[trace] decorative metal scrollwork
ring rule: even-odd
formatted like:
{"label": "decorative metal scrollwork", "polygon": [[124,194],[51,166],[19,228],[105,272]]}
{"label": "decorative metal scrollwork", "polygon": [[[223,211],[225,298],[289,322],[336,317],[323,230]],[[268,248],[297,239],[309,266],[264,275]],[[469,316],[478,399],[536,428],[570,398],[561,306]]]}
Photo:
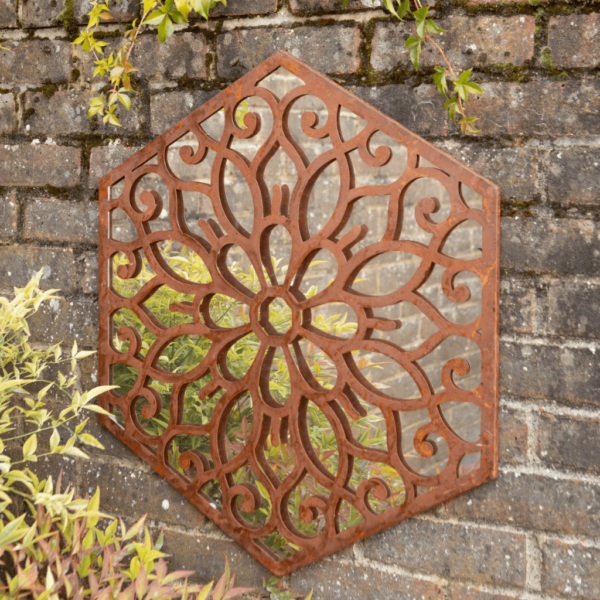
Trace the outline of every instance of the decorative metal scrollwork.
{"label": "decorative metal scrollwork", "polygon": [[[114,416],[101,418],[102,423],[206,515],[276,575],[281,576],[451,498],[497,475],[498,282],[499,188],[285,52],[278,52],[106,175],[100,183],[100,383],[119,383],[119,388],[102,395],[99,403]],[[470,373],[472,359],[461,354],[443,360],[437,385],[428,374],[423,361],[448,340],[461,340],[473,346],[481,362],[480,375],[470,390],[458,381]],[[418,311],[433,330],[422,342],[404,347],[385,335],[403,331],[404,323],[386,309],[405,306]],[[477,282],[480,306],[474,318],[456,319],[431,298],[424,287],[436,271],[441,273],[437,291],[450,308],[468,303],[473,289],[461,277]],[[400,252],[412,267],[402,282],[393,267],[381,267],[387,291],[359,282],[366,268]],[[463,436],[444,410],[447,402],[475,408],[479,419],[475,438]],[[383,224],[379,234],[356,220],[356,208],[367,197],[383,198]],[[455,256],[448,241],[467,222],[481,233],[476,255]],[[284,154],[297,174],[293,184],[268,185],[265,172],[277,152]],[[328,210],[311,200],[319,189],[327,191],[321,177],[332,164],[338,170],[338,188]],[[357,160],[365,172],[392,164],[402,146],[404,164],[389,180],[360,182]],[[260,83],[281,67],[302,81],[279,96]],[[427,178],[446,194],[446,211],[441,210],[439,197],[428,195],[410,205],[410,186]],[[253,152],[242,153],[240,144],[258,140],[264,118],[243,101],[259,97],[273,124]],[[204,197],[208,213],[190,224],[185,200],[190,193]],[[320,271],[328,285],[307,288],[309,273],[324,251],[331,262]],[[286,266],[273,259],[275,230],[287,237],[289,250]],[[314,157],[299,142],[289,121],[298,115],[297,131],[325,149]],[[356,316],[352,326],[323,312],[331,304],[343,305]],[[419,469],[413,458],[423,461],[440,454],[439,443],[445,446],[445,459],[432,470]],[[298,101],[308,96],[319,99],[327,111],[300,111]],[[382,385],[371,370],[391,367],[402,375]],[[408,436],[404,427],[410,414],[420,411],[426,419]],[[360,128],[348,134],[341,125],[342,112],[360,119]],[[227,184],[234,169],[242,190],[239,202]],[[410,216],[422,236],[412,240],[403,235]],[[222,129],[214,134],[207,123],[217,115]],[[394,143],[373,148],[379,133]],[[322,218],[320,228],[309,224],[315,213]],[[204,165],[204,177],[187,176]],[[477,208],[468,198],[479,197]]]}

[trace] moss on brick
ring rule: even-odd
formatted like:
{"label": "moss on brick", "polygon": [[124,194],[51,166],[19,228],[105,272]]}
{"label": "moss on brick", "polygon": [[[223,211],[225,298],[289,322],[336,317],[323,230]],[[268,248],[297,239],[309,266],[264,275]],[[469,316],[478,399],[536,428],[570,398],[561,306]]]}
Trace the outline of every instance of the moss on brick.
{"label": "moss on brick", "polygon": [[63,26],[68,35],[73,38],[77,36],[79,32],[79,28],[75,14],[74,0],[64,0],[64,10],[57,16],[56,20],[64,25]]}
{"label": "moss on brick", "polygon": [[46,79],[43,86],[40,88],[43,94],[49,99],[57,92],[59,88],[57,84],[48,79]]}

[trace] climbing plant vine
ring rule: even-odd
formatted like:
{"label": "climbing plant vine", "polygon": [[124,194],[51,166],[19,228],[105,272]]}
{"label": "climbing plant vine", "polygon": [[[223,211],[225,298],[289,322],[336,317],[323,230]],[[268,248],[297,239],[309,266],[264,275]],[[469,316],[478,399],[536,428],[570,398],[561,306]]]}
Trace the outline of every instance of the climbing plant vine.
{"label": "climbing plant vine", "polygon": [[[92,9],[88,14],[89,20],[86,28],[73,43],[81,46],[84,51],[93,54],[95,66],[94,75],[106,79],[110,90],[91,98],[88,114],[90,118],[97,115],[106,123],[116,126],[120,126],[117,110],[120,104],[128,110],[131,106],[131,94],[135,93],[131,76],[136,72],[132,56],[139,35],[143,27],[155,27],[159,39],[163,44],[175,32],[175,24],[188,23],[193,12],[206,20],[219,2],[226,6],[226,0],[143,0],[141,18],[134,21],[125,34],[121,47],[107,56],[103,50],[108,43],[95,37],[100,23],[114,20],[108,4],[99,0],[92,0]],[[411,10],[410,0],[383,0],[385,9],[400,21],[408,20],[414,27],[414,34],[405,41],[413,66],[418,71],[421,52],[424,45],[431,45],[437,50],[443,62],[442,66],[436,66],[433,76],[434,83],[445,100],[444,107],[453,121],[458,122],[464,134],[479,132],[475,125],[477,118],[466,114],[470,94],[483,94],[479,85],[471,80],[471,68],[459,73],[454,68],[440,45],[434,40],[435,36],[446,31],[440,28],[429,15],[430,8],[421,4],[420,0],[413,0],[415,10]],[[341,0],[344,9],[349,0]]]}

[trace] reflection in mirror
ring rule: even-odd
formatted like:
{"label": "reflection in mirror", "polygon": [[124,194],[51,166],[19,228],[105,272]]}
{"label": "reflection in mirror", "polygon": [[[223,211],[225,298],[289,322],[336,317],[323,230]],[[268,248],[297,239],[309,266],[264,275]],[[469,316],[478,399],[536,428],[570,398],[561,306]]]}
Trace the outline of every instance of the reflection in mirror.
{"label": "reflection in mirror", "polygon": [[480,439],[481,433],[481,407],[467,402],[455,401],[449,401],[439,405],[445,419],[456,434],[464,440],[468,442],[476,442]]}
{"label": "reflection in mirror", "polygon": [[292,137],[305,153],[310,163],[314,161],[317,157],[333,149],[333,144],[328,136],[321,139],[313,139],[306,134],[302,126],[303,120],[306,123],[311,112],[317,116],[318,120],[312,129],[318,130],[327,123],[328,115],[327,105],[320,99],[314,96],[306,95],[295,100],[290,111],[288,123],[290,131]]}
{"label": "reflection in mirror", "polygon": [[200,126],[203,131],[214,140],[218,141],[221,140],[224,128],[224,110],[219,110],[209,117],[200,123]]}
{"label": "reflection in mirror", "polygon": [[183,160],[182,156],[194,156],[198,150],[199,146],[197,138],[192,132],[189,132],[168,146],[167,159],[169,167],[175,176],[183,181],[194,181],[206,183],[210,183],[213,163],[216,155],[213,150],[207,149],[205,157],[197,164],[188,164]]}
{"label": "reflection in mirror", "polygon": [[131,242],[137,239],[137,233],[133,222],[123,209],[119,208],[115,208],[110,213],[111,233],[111,237],[113,240],[125,243]]}
{"label": "reflection in mirror", "polygon": [[343,140],[347,142],[356,136],[364,129],[366,122],[353,112],[343,107],[341,107],[339,114],[340,133]]}
{"label": "reflection in mirror", "polygon": [[418,443],[416,437],[420,428],[432,422],[426,408],[408,413],[399,413],[402,427],[402,449],[404,457],[410,468],[422,475],[431,476],[439,474],[446,467],[449,457],[449,448],[446,440],[437,434],[426,435],[424,446],[434,453],[428,457],[417,450]]}
{"label": "reflection in mirror", "polygon": [[473,341],[461,336],[450,336],[431,352],[418,361],[426,373],[436,393],[442,392],[444,388],[442,382],[442,369],[447,362],[454,358],[462,358],[468,361],[470,369],[466,375],[460,375],[455,372],[453,378],[456,385],[459,389],[467,391],[475,389],[481,382],[481,350]]}
{"label": "reflection in mirror", "polygon": [[375,296],[381,296],[395,292],[410,280],[419,267],[420,261],[414,254],[398,251],[388,251],[378,255],[365,264],[357,275],[352,290],[365,294]]}
{"label": "reflection in mirror", "polygon": [[108,194],[108,200],[116,200],[121,194],[124,188],[125,182],[125,178],[122,178],[110,186]]}
{"label": "reflection in mirror", "polygon": [[287,93],[293,89],[304,85],[304,82],[299,78],[283,67],[279,67],[259,82],[258,86],[269,90],[281,99]]}
{"label": "reflection in mirror", "polygon": [[379,167],[374,167],[363,161],[358,150],[353,150],[349,155],[353,168],[355,179],[355,187],[378,185],[386,185],[397,181],[402,175],[406,169],[408,158],[407,148],[394,140],[381,131],[377,131],[370,139],[369,147],[371,154],[375,156],[377,149],[381,147],[391,149],[391,158],[388,163]]}
{"label": "reflection in mirror", "polygon": [[478,210],[482,210],[483,204],[483,196],[479,193],[473,190],[461,182],[460,185],[460,192],[463,199],[467,204],[469,208]]}
{"label": "reflection in mirror", "polygon": [[258,151],[267,141],[272,132],[273,124],[273,115],[268,103],[264,99],[257,96],[246,98],[237,105],[236,112],[236,120],[237,126],[241,129],[247,129],[246,115],[253,113],[259,116],[260,120],[260,130],[252,136],[246,139],[242,139],[233,137],[229,147],[244,156],[250,163],[254,158]]}
{"label": "reflection in mirror", "polygon": [[353,227],[358,226],[366,225],[368,230],[364,238],[360,239],[351,249],[355,254],[359,250],[382,240],[387,227],[387,221],[390,199],[390,195],[383,195],[381,196],[369,196],[360,198],[353,204],[352,211],[347,223],[341,232],[336,236],[340,239],[345,235],[349,233]]}
{"label": "reflection in mirror", "polygon": [[342,338],[351,338],[357,330],[357,319],[356,314],[350,306],[344,303],[330,302],[332,303],[323,304],[311,310],[312,322],[313,327],[323,332]]}
{"label": "reflection in mirror", "polygon": [[116,293],[125,298],[131,298],[137,294],[141,288],[155,277],[155,273],[145,258],[143,251],[139,251],[142,258],[142,269],[138,275],[130,278],[126,278],[128,268],[130,264],[126,254],[122,252],[116,253],[111,259],[112,268],[111,277],[111,281],[112,287]]}
{"label": "reflection in mirror", "polygon": [[340,195],[341,184],[340,175],[340,169],[337,161],[333,161],[323,170],[318,175],[315,179],[308,203],[308,227],[310,235],[314,236],[325,227],[333,215]]}
{"label": "reflection in mirror", "polygon": [[294,287],[307,297],[312,297],[330,285],[337,275],[338,266],[336,258],[329,250],[321,249],[313,257],[305,271],[298,274],[295,278],[294,283]]}

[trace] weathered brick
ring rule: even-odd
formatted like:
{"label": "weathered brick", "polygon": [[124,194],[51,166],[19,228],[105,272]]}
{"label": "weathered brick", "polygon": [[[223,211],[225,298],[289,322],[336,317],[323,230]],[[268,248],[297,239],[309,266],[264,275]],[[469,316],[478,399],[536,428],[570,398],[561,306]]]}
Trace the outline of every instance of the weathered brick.
{"label": "weathered brick", "polygon": [[45,479],[51,476],[55,484],[60,474],[61,477],[61,491],[64,492],[68,485],[73,489],[77,476],[78,464],[82,464],[83,460],[61,455],[52,455],[41,458],[35,463],[27,463],[27,467],[31,469],[40,479]]}
{"label": "weathered brick", "polygon": [[500,411],[499,442],[499,457],[501,464],[522,464],[528,462],[527,450],[529,429],[526,414],[510,408],[502,407]]}
{"label": "weathered brick", "polygon": [[558,541],[547,541],[542,548],[542,588],[544,592],[556,593],[571,598],[580,598],[594,600],[600,597],[600,549],[568,544]]}
{"label": "weathered brick", "polygon": [[218,90],[208,92],[204,91],[196,91],[192,93],[184,91],[176,91],[166,94],[162,93],[151,97],[151,124],[152,132],[158,135],[163,133],[172,126],[218,93]]}
{"label": "weathered brick", "polygon": [[44,248],[28,246],[1,246],[0,251],[0,287],[4,289],[10,289],[14,286],[19,287],[25,286],[31,277],[43,268],[44,272],[40,282],[42,289],[59,288],[67,292],[75,291],[77,287],[77,277],[73,250],[64,248]]}
{"label": "weathered brick", "polygon": [[423,520],[411,519],[365,540],[364,545],[364,554],[366,558],[395,566],[400,566],[413,572],[435,573],[446,577],[470,580],[479,583],[509,584],[516,587],[523,587],[525,583],[525,536],[492,529]]}
{"label": "weathered brick", "polygon": [[587,280],[567,281],[556,280],[550,284],[548,294],[548,314],[547,331],[551,334],[600,339],[600,286]]}
{"label": "weathered brick", "polygon": [[17,117],[14,96],[10,93],[0,94],[0,133],[5,134],[13,133],[16,129],[17,123]]}
{"label": "weathered brick", "polygon": [[98,180],[136,152],[140,150],[140,147],[124,146],[120,144],[114,144],[110,145],[92,148],[90,160],[90,172],[89,181],[90,187],[98,187]]}
{"label": "weathered brick", "polygon": [[30,145],[0,146],[0,181],[7,186],[38,186],[51,185],[57,187],[65,187],[77,185],[79,179],[81,163],[81,154],[79,149],[70,147],[63,147],[42,144],[44,145]]}
{"label": "weathered brick", "polygon": [[497,479],[459,496],[445,505],[445,512],[448,516],[514,525],[530,529],[568,534],[596,535],[600,534],[600,522],[597,517],[600,506],[600,486],[576,479],[561,479],[539,475],[506,473],[501,473]]}
{"label": "weathered brick", "polygon": [[551,18],[549,22],[548,39],[553,64],[560,68],[577,68],[586,67],[593,68],[600,64],[600,14],[596,13],[589,14],[574,14],[566,16],[556,16]]}
{"label": "weathered brick", "polygon": [[57,24],[56,18],[64,8],[62,2],[53,2],[46,0],[25,0],[19,3],[19,10],[21,23],[26,27],[49,27]]}
{"label": "weathered brick", "polygon": [[162,523],[179,525],[189,528],[195,528],[203,526],[207,521],[203,514],[178,491],[163,478],[156,473],[152,472],[148,478],[149,494],[150,499],[146,510],[157,520]]}
{"label": "weathered brick", "polygon": [[539,171],[540,159],[539,152],[536,148],[516,147],[492,147],[488,145],[473,143],[465,144],[452,140],[445,140],[435,144],[446,152],[463,162],[483,176],[497,183],[501,186],[502,201],[514,199],[525,201],[531,200],[540,195],[536,185]]}
{"label": "weathered brick", "polygon": [[[206,55],[207,47],[205,35],[197,31],[191,32],[178,32],[174,34],[163,44],[158,38],[155,31],[149,31],[147,35],[141,35],[136,45],[135,66],[138,71],[136,75],[142,79],[155,80],[202,79],[206,77]],[[101,81],[100,75],[94,76],[94,71],[96,67],[94,55],[83,52],[78,46],[75,50],[83,76],[86,81]],[[106,39],[108,45],[104,48],[105,54],[118,51],[125,41],[121,38]]]}
{"label": "weathered brick", "polygon": [[587,204],[600,205],[600,191],[597,186],[600,178],[600,158],[598,148],[575,148],[571,147],[553,151],[550,155],[550,161],[547,181],[548,185],[548,196],[550,200],[565,204]]}
{"label": "weathered brick", "polygon": [[516,219],[502,218],[501,250],[501,267],[527,271],[533,270],[545,272],[554,271],[573,274],[597,274],[600,268],[600,254],[597,250],[600,231],[593,221],[563,219],[555,220],[529,219]]}
{"label": "weathered brick", "polygon": [[65,347],[69,348],[76,339],[80,347],[97,347],[98,339],[98,308],[97,301],[89,297],[82,297],[75,299],[57,299],[43,304],[38,312],[30,318],[30,323],[32,334],[32,341],[49,345],[65,341]]}
{"label": "weathered brick", "polygon": [[[110,3],[109,7],[113,20],[109,22],[119,21],[120,22],[125,22],[133,20],[138,15],[139,9],[139,0],[120,0],[120,3]],[[83,24],[87,24],[88,20],[87,14],[92,10],[92,0],[74,0],[75,15],[79,23]]]}
{"label": "weathered brick", "polygon": [[474,95],[469,98],[469,114],[479,118],[477,125],[483,134],[536,135],[598,135],[600,131],[600,82],[594,80],[563,80],[565,81],[547,80],[531,81],[527,83],[482,83],[483,96]]}
{"label": "weathered brick", "polygon": [[314,589],[313,597],[331,600],[412,600],[417,598],[421,600],[441,600],[443,596],[440,587],[436,584],[421,580],[377,570],[368,566],[358,565],[339,564],[331,561],[324,561],[315,563],[292,574],[290,584],[290,589],[303,596],[307,595]]}
{"label": "weathered brick", "polygon": [[0,0],[0,29],[11,28],[17,28],[16,11],[16,3],[12,0]]}
{"label": "weathered brick", "polygon": [[8,193],[0,196],[0,240],[8,240],[14,237],[17,233],[17,203],[14,193]]}
{"label": "weathered brick", "polygon": [[535,288],[531,282],[516,278],[501,278],[501,285],[500,308],[500,321],[502,333],[533,333],[534,329],[534,320],[536,315],[537,301]]}
{"label": "weathered brick", "polygon": [[96,202],[71,202],[49,199],[37,199],[26,202],[25,206],[24,225],[23,233],[24,237],[40,240],[73,242],[78,243],[88,243],[97,241],[98,229],[98,207]]}
{"label": "weathered brick", "polygon": [[[24,0],[20,5],[20,19],[23,25],[27,27],[49,27],[62,25],[61,21],[59,17],[65,8],[63,1],[59,0]],[[123,0],[110,6],[110,12],[113,18],[111,22],[125,22],[133,20],[138,14],[138,9],[136,0]],[[87,24],[89,18],[88,14],[92,9],[92,0],[74,0],[73,5],[75,17],[80,24]]]}
{"label": "weathered brick", "polygon": [[225,556],[229,559],[231,570],[236,576],[236,586],[253,587],[262,588],[263,578],[269,579],[271,575],[265,568],[232,541],[205,537],[193,532],[184,532],[165,528],[165,544],[163,551],[171,555],[170,562],[171,569],[195,570],[197,578],[204,582],[211,581],[218,581],[225,569]]}
{"label": "weathered brick", "polygon": [[154,79],[206,78],[206,67],[205,58],[207,47],[204,35],[198,32],[177,33],[171,36],[165,44],[161,43],[156,34],[151,31],[151,35],[141,36],[137,50],[136,66],[139,70],[139,76]]}
{"label": "weathered brick", "polygon": [[72,65],[71,50],[71,45],[68,41],[52,40],[29,40],[26,45],[19,41],[5,43],[9,48],[24,45],[17,51],[3,51],[0,55],[0,83],[43,83],[48,79],[54,82],[64,81],[70,78]]}
{"label": "weathered brick", "polygon": [[218,35],[218,72],[222,77],[237,78],[269,57],[277,50],[284,49],[321,72],[337,74],[354,73],[360,66],[360,57],[358,51],[360,43],[360,33],[358,28],[337,25],[329,27],[299,27],[292,29],[261,29],[239,30]]}
{"label": "weathered brick", "polygon": [[600,397],[597,392],[600,385],[600,358],[592,350],[584,348],[573,348],[550,345],[517,344],[503,341],[500,345],[500,392],[536,398],[546,398],[564,401],[576,405],[600,406]]}
{"label": "weathered brick", "polygon": [[485,591],[483,591],[475,587],[468,586],[457,584],[452,584],[450,588],[450,600],[510,600],[514,598],[514,596],[510,596],[499,593],[492,593]]}
{"label": "weathered brick", "polygon": [[413,88],[407,85],[388,85],[380,87],[348,87],[348,90],[416,133],[422,135],[446,135],[448,131],[448,122],[443,106],[443,99],[435,87],[431,85],[423,85]]}
{"label": "weathered brick", "polygon": [[[315,13],[341,11],[342,9],[341,3],[336,0],[290,0],[290,7],[293,12],[313,12]],[[381,0],[349,0],[344,10],[361,10],[379,8],[382,4]]]}
{"label": "weathered brick", "polygon": [[269,14],[277,11],[277,0],[227,0],[227,7],[220,3],[211,11],[211,17],[230,16],[237,16],[261,14]]}
{"label": "weathered brick", "polygon": [[89,461],[84,464],[81,474],[79,489],[80,495],[91,494],[100,486],[102,510],[114,515],[129,516],[136,519],[147,512],[147,506],[150,499],[150,490],[148,484],[150,473],[146,470],[131,468],[125,466],[102,463],[95,461]]}
{"label": "weathered brick", "polygon": [[[28,92],[25,96],[24,108],[27,115],[25,128],[27,132],[36,135],[61,135],[76,133],[106,133],[110,131],[114,132],[114,127],[102,124],[101,120],[97,117],[91,120],[88,117],[89,99],[96,94],[90,91],[72,90],[61,90],[48,97],[42,92]],[[140,126],[138,105],[133,103],[132,110],[126,111],[123,106],[118,114],[121,125],[120,132],[137,132]]]}
{"label": "weathered brick", "polygon": [[[533,57],[535,18],[527,15],[508,18],[501,18],[493,16],[481,16],[474,18],[462,16],[455,16],[437,22],[439,26],[448,31],[436,37],[436,41],[442,48],[455,69],[466,70],[477,64],[482,65],[504,64],[510,62],[517,66],[521,66]],[[405,46],[405,41],[415,33],[413,23],[381,22],[376,25],[372,44],[371,63],[372,68],[377,71],[386,71],[399,67],[412,70],[413,66],[410,60],[410,51]],[[423,67],[430,67],[444,63],[438,51],[428,43],[421,54],[420,63]]]}
{"label": "weathered brick", "polygon": [[543,463],[551,467],[573,469],[596,473],[600,473],[600,438],[598,434],[600,427],[600,420],[591,418],[559,416],[543,413],[539,419],[539,440],[538,455]]}
{"label": "weathered brick", "polygon": [[[92,493],[98,485],[101,489],[103,509],[113,514],[123,514],[137,519],[141,514],[148,513],[151,518],[163,523],[169,523],[191,527],[202,527],[207,519],[176,490],[154,472],[121,465],[92,463],[89,468],[84,468],[82,473],[81,494]],[[138,461],[132,453],[121,451],[120,456],[127,455]],[[103,439],[112,434],[107,432]]]}
{"label": "weathered brick", "polygon": [[[82,291],[85,293],[98,293],[98,255],[97,251],[85,252],[80,263],[80,278]],[[93,241],[94,243],[97,241],[95,238],[88,241]]]}

